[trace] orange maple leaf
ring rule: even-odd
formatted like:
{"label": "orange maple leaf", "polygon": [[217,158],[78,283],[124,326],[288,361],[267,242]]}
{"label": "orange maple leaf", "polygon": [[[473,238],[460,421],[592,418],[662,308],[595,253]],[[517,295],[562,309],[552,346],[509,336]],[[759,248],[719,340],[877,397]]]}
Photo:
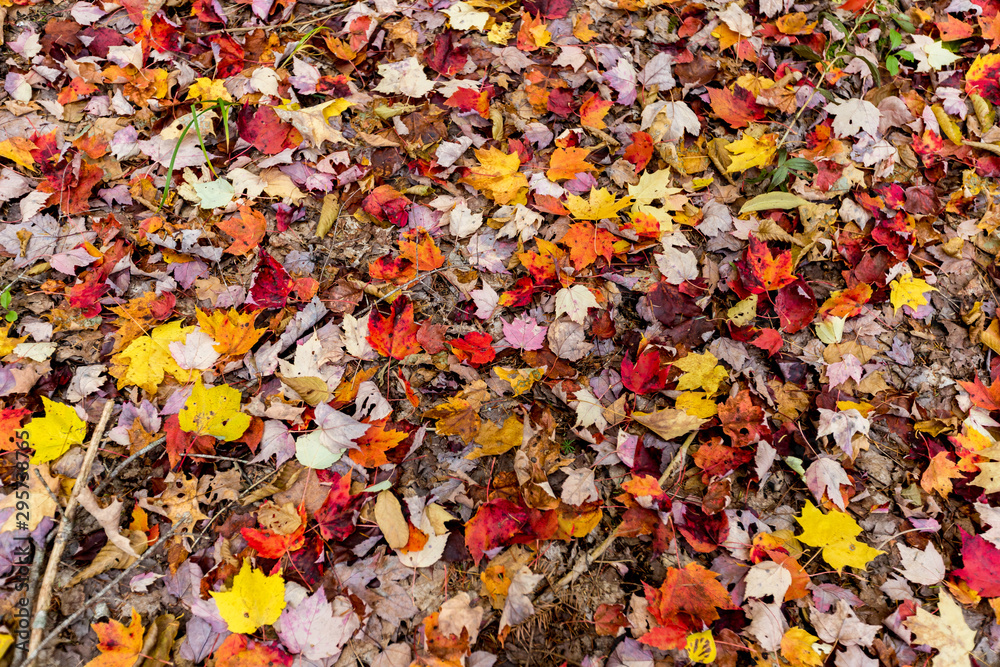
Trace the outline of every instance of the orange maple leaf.
{"label": "orange maple leaf", "polygon": [[751,292],[758,293],[779,289],[793,282],[798,278],[792,273],[792,259],[790,251],[780,251],[776,253],[769,248],[766,243],[751,234],[749,238],[749,245],[745,253],[744,259],[741,263],[741,275],[746,286]]}
{"label": "orange maple leaf", "polygon": [[279,648],[255,641],[242,634],[230,634],[213,655],[215,667],[287,667],[291,665],[294,657]]}
{"label": "orange maple leaf", "polygon": [[950,459],[948,452],[940,451],[932,458],[920,481],[921,488],[929,494],[936,490],[942,498],[947,498],[953,489],[952,480],[962,478],[963,474],[956,463]]}
{"label": "orange maple leaf", "polygon": [[445,261],[443,254],[425,229],[420,228],[404,233],[399,243],[401,258],[408,260],[413,264],[417,272],[434,270],[444,265]]}
{"label": "orange maple leaf", "polygon": [[355,463],[367,468],[374,468],[388,463],[385,452],[397,446],[407,438],[408,434],[405,432],[386,428],[387,419],[383,419],[371,423],[369,430],[355,442],[359,446],[359,450],[349,450],[348,454]]}
{"label": "orange maple leaf", "polygon": [[603,120],[614,102],[603,100],[598,93],[594,93],[585,99],[580,108],[581,120],[581,126],[597,129],[604,129],[606,125]]}
{"label": "orange maple leaf", "polygon": [[18,443],[16,438],[16,434],[20,429],[23,419],[31,414],[31,410],[15,407],[0,409],[0,451],[13,451],[18,448]]}
{"label": "orange maple leaf", "polygon": [[133,608],[130,623],[127,627],[120,622],[113,619],[106,623],[98,623],[91,626],[97,634],[99,642],[97,647],[102,653],[89,662],[85,667],[132,667],[142,650],[144,631],[139,613]]}
{"label": "orange maple leaf", "polygon": [[991,411],[996,410],[1000,410],[1000,380],[994,381],[989,387],[985,386],[977,375],[972,382],[962,381],[958,382],[969,395],[974,405],[980,408]]}
{"label": "orange maple leaf", "polygon": [[575,147],[568,148],[557,148],[551,156],[549,168],[546,172],[546,177],[552,181],[574,179],[578,173],[587,173],[596,171],[596,167],[585,161],[591,149]]}
{"label": "orange maple leaf", "polygon": [[823,315],[829,315],[843,318],[852,317],[860,313],[862,306],[869,301],[872,295],[872,288],[867,283],[860,283],[848,289],[835,291],[820,308],[819,313]]}
{"label": "orange maple leaf", "polygon": [[718,609],[735,609],[726,587],[716,580],[718,574],[695,563],[690,563],[683,569],[669,568],[664,581],[658,590],[644,583],[649,612],[663,626],[685,625],[691,628],[700,628],[702,623],[709,624],[719,618]]}
{"label": "orange maple leaf", "polygon": [[984,16],[978,17],[978,21],[982,31],[983,40],[992,39],[991,50],[996,50],[1000,45],[1000,19],[995,15],[990,17]]}
{"label": "orange maple leaf", "polygon": [[421,348],[416,338],[416,332],[420,327],[414,323],[413,306],[405,296],[401,296],[392,304],[389,316],[383,317],[377,310],[373,310],[369,319],[369,334],[367,338],[372,347],[381,355],[400,360],[411,354],[419,352]]}
{"label": "orange maple leaf", "polygon": [[259,311],[248,313],[241,313],[234,308],[227,311],[223,310],[216,310],[210,315],[197,308],[196,313],[199,325],[215,342],[214,348],[217,353],[224,355],[241,356],[250,350],[265,332],[266,328],[257,329],[253,327]]}
{"label": "orange maple leaf", "polygon": [[571,225],[569,229],[560,242],[569,248],[569,257],[575,269],[579,271],[594,263],[598,256],[603,257],[610,265],[613,251],[614,236],[604,229],[596,228],[591,222],[578,222]]}
{"label": "orange maple leaf", "polygon": [[225,252],[235,255],[244,255],[256,249],[264,239],[267,224],[264,215],[242,204],[239,208],[239,216],[233,216],[216,224],[218,228],[234,238],[234,242],[226,248]]}

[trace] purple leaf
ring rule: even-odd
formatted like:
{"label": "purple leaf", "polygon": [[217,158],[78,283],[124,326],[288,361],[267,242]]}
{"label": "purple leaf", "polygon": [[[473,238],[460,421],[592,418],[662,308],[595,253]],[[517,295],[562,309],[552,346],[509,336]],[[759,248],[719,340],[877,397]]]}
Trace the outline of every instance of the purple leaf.
{"label": "purple leaf", "polygon": [[543,348],[547,327],[538,325],[534,317],[519,316],[509,323],[502,320],[505,340],[512,346],[527,351],[539,350]]}

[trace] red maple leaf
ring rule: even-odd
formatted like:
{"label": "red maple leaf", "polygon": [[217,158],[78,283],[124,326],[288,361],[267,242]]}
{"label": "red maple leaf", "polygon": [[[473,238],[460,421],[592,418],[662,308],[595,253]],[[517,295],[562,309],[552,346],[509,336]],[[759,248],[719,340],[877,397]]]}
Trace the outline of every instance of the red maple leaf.
{"label": "red maple leaf", "polygon": [[415,336],[419,328],[414,322],[413,307],[406,296],[401,296],[393,302],[388,316],[383,317],[377,310],[373,310],[369,319],[369,334],[367,338],[370,344],[380,355],[400,360],[411,354],[419,352],[421,348]]}
{"label": "red maple leaf", "polygon": [[780,289],[775,300],[775,307],[779,316],[782,330],[788,333],[796,333],[811,323],[817,311],[817,304],[813,291],[803,279],[793,276],[794,280]]}
{"label": "red maple leaf", "polygon": [[408,217],[407,208],[410,204],[410,200],[389,185],[383,185],[376,188],[366,197],[362,203],[363,210],[381,222],[390,222],[399,227],[406,225]]}
{"label": "red maple leaf", "polygon": [[250,311],[268,308],[284,308],[291,290],[291,279],[284,267],[270,256],[267,252],[262,249],[259,252],[259,260],[255,271],[246,306]]}
{"label": "red maple leaf", "polygon": [[198,454],[214,455],[216,438],[209,435],[197,436],[180,428],[178,415],[172,415],[165,420],[165,447],[171,468],[175,467],[186,457],[190,456],[197,460]]}
{"label": "red maple leaf", "polygon": [[353,533],[358,510],[361,500],[361,496],[352,496],[350,492],[351,477],[350,473],[343,476],[333,471],[330,475],[331,487],[323,504],[314,514],[314,518],[319,526],[322,537],[326,540],[333,541],[342,541]]}
{"label": "red maple leaf", "polygon": [[961,553],[964,567],[951,573],[966,581],[970,587],[984,597],[995,597],[1000,596],[1000,550],[980,536],[970,534],[960,528],[962,543]]}
{"label": "red maple leaf", "polygon": [[247,104],[241,111],[238,117],[238,129],[240,137],[262,152],[268,155],[275,155],[286,149],[298,146],[302,140],[301,134],[288,123],[281,121],[276,112],[269,106],[254,107]]}
{"label": "red maple leaf", "polygon": [[278,559],[288,553],[300,549],[305,543],[304,535],[307,521],[304,504],[300,503],[298,510],[301,522],[298,528],[290,534],[279,534],[267,529],[263,530],[252,528],[242,528],[241,533],[251,548],[256,549],[261,557],[271,559]]}
{"label": "red maple leaf", "polygon": [[521,531],[528,518],[528,513],[526,509],[506,499],[498,498],[483,504],[465,526],[465,543],[478,566],[486,551],[505,545]]}
{"label": "red maple leaf", "polygon": [[466,362],[473,367],[478,367],[495,359],[496,354],[492,344],[492,338],[489,334],[478,332],[470,332],[463,337],[449,341],[452,351],[460,361]]}
{"label": "red maple leaf", "polygon": [[637,394],[642,395],[659,391],[664,388],[670,369],[670,365],[661,365],[659,352],[654,349],[647,348],[635,361],[627,354],[622,358],[621,374],[622,382],[627,389]]}

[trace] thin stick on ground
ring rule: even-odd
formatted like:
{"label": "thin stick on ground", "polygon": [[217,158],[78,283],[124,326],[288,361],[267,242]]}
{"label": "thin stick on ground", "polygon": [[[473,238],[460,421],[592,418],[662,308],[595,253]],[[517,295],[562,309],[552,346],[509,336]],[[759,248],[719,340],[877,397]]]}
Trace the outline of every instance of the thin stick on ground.
{"label": "thin stick on ground", "polygon": [[185,525],[190,520],[190,514],[186,513],[179,518],[172,529],[162,536],[133,563],[125,569],[102,589],[87,599],[79,609],[65,619],[38,643],[37,647],[31,651],[23,663],[16,667],[30,667],[41,651],[61,634],[67,628],[73,623],[87,610],[106,595],[123,580],[134,572],[138,565],[151,556],[158,548],[179,531],[180,527]]}
{"label": "thin stick on ground", "polygon": [[682,465],[688,450],[698,432],[696,430],[690,433],[659,479],[659,484],[662,488],[673,472],[675,468]]}
{"label": "thin stick on ground", "polygon": [[88,483],[90,472],[106,427],[114,407],[114,401],[107,401],[99,421],[93,432],[82,466],[65,509],[62,514],[56,538],[39,587],[39,593],[35,606],[29,642],[29,655],[36,652],[47,622],[48,609],[51,603],[53,586],[61,558],[72,530],[73,520],[77,507],[80,490]]}
{"label": "thin stick on ground", "polygon": [[165,436],[155,440],[151,443],[122,461],[118,464],[94,490],[94,495],[98,496],[110,482],[118,477],[119,473],[133,461],[146,454],[165,442]]}

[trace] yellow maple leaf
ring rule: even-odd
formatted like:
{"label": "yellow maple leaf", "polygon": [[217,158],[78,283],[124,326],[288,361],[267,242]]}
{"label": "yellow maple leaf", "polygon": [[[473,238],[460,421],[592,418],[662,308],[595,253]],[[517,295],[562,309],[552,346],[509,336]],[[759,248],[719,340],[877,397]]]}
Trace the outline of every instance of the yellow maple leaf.
{"label": "yellow maple leaf", "polygon": [[795,519],[805,531],[796,538],[806,545],[821,548],[823,559],[833,568],[841,570],[846,566],[862,569],[872,560],[883,552],[857,540],[856,536],[863,531],[853,518],[846,513],[834,510],[824,515],[819,509],[807,501],[800,517]]}
{"label": "yellow maple leaf", "polygon": [[510,39],[514,37],[514,34],[512,30],[513,24],[509,22],[505,22],[503,23],[495,23],[490,29],[487,35],[488,40],[492,43],[505,46]]}
{"label": "yellow maple leaf", "polygon": [[478,408],[467,400],[457,397],[451,397],[445,402],[425,412],[423,417],[437,420],[436,431],[438,435],[458,435],[467,443],[472,441],[480,429],[481,421],[478,412]]}
{"label": "yellow maple leaf", "polygon": [[1000,463],[994,462],[984,462],[979,464],[979,475],[969,483],[978,486],[983,487],[984,493],[991,494],[1000,491]]}
{"label": "yellow maple leaf", "polygon": [[30,151],[36,148],[34,144],[24,137],[12,137],[0,142],[0,156],[9,159],[19,165],[33,172],[37,171],[35,165],[35,161]]}
{"label": "yellow maple leaf", "polygon": [[709,398],[707,394],[702,392],[685,392],[677,396],[675,406],[676,408],[684,411],[689,415],[703,419],[709,419],[715,416],[718,411],[717,404]]}
{"label": "yellow maple leaf", "polygon": [[186,383],[199,376],[199,372],[182,369],[171,354],[168,345],[172,342],[184,342],[188,334],[196,329],[192,326],[184,327],[180,321],[174,321],[154,328],[150,335],[137,337],[121,352],[112,358],[112,367],[108,372],[119,380],[117,384],[119,389],[129,385],[139,386],[150,394],[155,394],[167,373],[179,382]]}
{"label": "yellow maple leaf", "polygon": [[765,134],[758,139],[746,134],[740,139],[725,146],[726,150],[734,157],[727,169],[727,173],[743,172],[753,167],[764,167],[770,164],[776,152],[776,134]]}
{"label": "yellow maple leaf", "polygon": [[284,597],[285,591],[285,583],[280,573],[268,576],[261,570],[254,570],[248,560],[244,560],[240,572],[234,577],[232,588],[225,592],[210,592],[216,602],[220,615],[226,622],[231,632],[247,634],[255,632],[262,626],[273,624],[279,617],[286,604]]}
{"label": "yellow maple leaf", "polygon": [[926,293],[937,290],[922,279],[917,279],[908,273],[891,282],[890,300],[896,313],[903,305],[915,309],[922,305],[928,304]]}
{"label": "yellow maple leaf", "polygon": [[475,437],[475,441],[479,446],[465,456],[468,460],[474,460],[486,456],[493,456],[502,454],[517,446],[522,445],[523,431],[523,423],[513,416],[509,416],[501,427],[489,421],[483,422],[480,429]]}
{"label": "yellow maple leaf", "polygon": [[25,336],[18,338],[7,336],[12,325],[8,323],[0,332],[0,356],[5,356],[12,353],[17,346],[27,340],[27,336]]}
{"label": "yellow maple leaf", "polygon": [[812,647],[820,638],[799,627],[794,627],[786,631],[781,640],[781,656],[793,667],[822,667],[824,660],[823,656]]}
{"label": "yellow maple leaf", "polygon": [[232,307],[229,311],[217,310],[210,314],[196,308],[196,312],[199,325],[215,342],[214,350],[223,355],[241,356],[250,350],[265,332],[266,328],[258,329],[253,328],[258,311],[245,313],[241,313]]}
{"label": "yellow maple leaf", "polygon": [[589,194],[589,200],[569,193],[565,206],[575,218],[583,220],[598,220],[608,218],[616,218],[620,210],[632,203],[630,198],[626,198],[620,201],[616,200],[615,196],[605,188],[598,189],[592,188]]}
{"label": "yellow maple leaf", "polygon": [[43,396],[42,400],[46,416],[39,418],[33,418],[23,429],[27,434],[26,443],[35,450],[30,462],[36,464],[48,462],[60,457],[73,446],[82,444],[87,432],[86,422],[80,418],[73,406],[52,401]]}
{"label": "yellow maple leaf", "polygon": [[514,392],[514,396],[519,396],[530,390],[534,384],[542,378],[544,374],[544,368],[518,369],[511,369],[500,367],[494,367],[493,370],[500,378],[510,384]]}
{"label": "yellow maple leaf", "polygon": [[200,77],[189,87],[188,92],[187,100],[198,99],[206,102],[217,100],[232,101],[232,97],[229,92],[225,87],[225,79],[213,79],[206,77]]}
{"label": "yellow maple leaf", "polygon": [[251,423],[250,416],[240,411],[241,395],[239,391],[227,385],[221,385],[213,387],[205,387],[199,376],[190,396],[186,401],[178,416],[180,429],[200,435],[209,435],[227,441],[231,441],[241,437]]}
{"label": "yellow maple leaf", "polygon": [[507,154],[497,148],[491,148],[487,150],[477,149],[475,154],[480,163],[480,167],[474,167],[459,181],[478,189],[498,204],[518,203],[518,200],[526,201],[526,192],[528,185],[527,177],[518,171],[520,166],[520,159],[517,153]]}
{"label": "yellow maple leaf", "polygon": [[729,377],[728,370],[718,365],[718,358],[709,352],[699,354],[692,353],[672,363],[675,367],[686,372],[680,378],[676,387],[680,390],[691,390],[702,389],[709,395],[714,394],[718,389],[720,383]]}

